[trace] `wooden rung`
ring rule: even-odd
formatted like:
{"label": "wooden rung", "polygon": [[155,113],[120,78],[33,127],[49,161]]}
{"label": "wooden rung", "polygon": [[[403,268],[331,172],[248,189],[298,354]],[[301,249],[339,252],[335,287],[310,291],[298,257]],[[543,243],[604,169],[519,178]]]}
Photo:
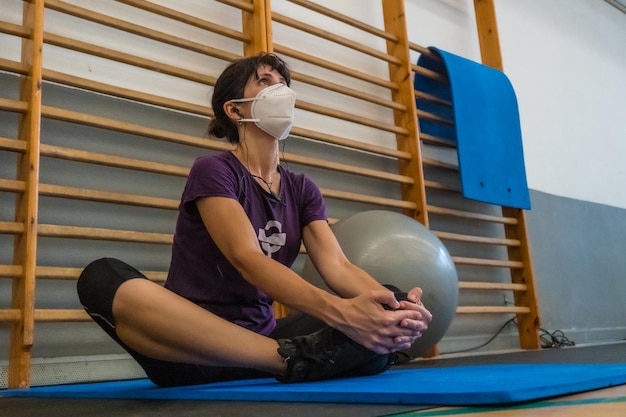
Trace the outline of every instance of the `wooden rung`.
{"label": "wooden rung", "polygon": [[5,278],[16,278],[20,277],[22,273],[22,269],[21,265],[0,265],[0,277]]}
{"label": "wooden rung", "polygon": [[435,167],[442,168],[454,171],[458,171],[460,168],[456,165],[448,163],[431,158],[423,157],[422,160],[423,165],[427,165]]}
{"label": "wooden rung", "polygon": [[517,219],[510,217],[503,217],[472,212],[458,210],[435,206],[429,205],[427,206],[429,214],[434,214],[450,216],[483,221],[487,222],[498,223],[509,225],[515,225],[519,222]]}
{"label": "wooden rung", "polygon": [[439,55],[438,55],[426,47],[425,47],[413,42],[409,42],[409,49],[424,55],[426,55],[432,58],[436,59],[440,59]]}
{"label": "wooden rung", "polygon": [[[62,280],[76,280],[79,276],[83,269],[84,268],[62,267],[54,267],[36,266],[36,277],[39,279]],[[22,273],[22,267],[19,265],[0,265],[0,277],[11,278],[19,278]],[[168,272],[166,271],[142,271],[142,273],[152,281],[160,283],[165,282]]]}
{"label": "wooden rung", "polygon": [[195,146],[199,148],[225,151],[232,149],[232,146],[221,141],[177,133],[164,130],[146,127],[128,122],[120,121],[104,117],[91,115],[73,111],[47,106],[42,106],[42,117],[99,128],[151,138],[184,145]]}
{"label": "wooden rung", "polygon": [[448,84],[449,81],[447,77],[445,77],[440,74],[436,72],[419,66],[412,63],[411,67],[414,72],[426,77],[430,78],[434,80],[443,84]]}
{"label": "wooden rung", "polygon": [[423,142],[428,144],[442,146],[450,148],[456,148],[457,146],[456,142],[446,139],[435,136],[430,134],[420,133],[420,140]]}
{"label": "wooden rung", "polygon": [[365,126],[405,136],[409,136],[409,132],[407,128],[393,124],[380,122],[371,118],[353,114],[329,107],[301,101],[302,100],[296,100],[296,108],[307,111],[327,116]]}
{"label": "wooden rung", "polygon": [[[90,321],[91,319],[89,315],[84,310],[72,309],[36,309],[34,312],[34,320],[40,322],[77,322]],[[21,320],[22,315],[20,310],[16,309],[8,309],[4,310],[0,310],[0,322],[16,322]]]}
{"label": "wooden rung", "polygon": [[23,26],[7,22],[0,21],[0,33],[2,33],[10,35],[25,38],[29,38],[30,34],[29,30]]}
{"label": "wooden rung", "polygon": [[[213,113],[210,107],[180,101],[124,88],[110,85],[50,70],[45,69],[42,71],[44,80],[92,91],[112,96],[118,97],[171,109],[178,110],[209,117],[213,117]],[[2,58],[0,58],[0,70],[12,72],[22,75],[26,75],[29,69],[23,64]],[[3,110],[24,112],[25,108],[18,104],[19,107],[9,107],[5,102],[5,105],[0,104]],[[386,101],[381,99],[379,104],[386,105]]]}
{"label": "wooden rung", "polygon": [[3,58],[0,58],[0,70],[21,75],[28,75],[28,67],[25,63],[18,62]]}
{"label": "wooden rung", "polygon": [[366,93],[362,91],[339,84],[331,82],[327,80],[296,72],[291,72],[291,79],[321,88],[348,96],[396,110],[403,111],[407,111],[407,107],[401,103],[398,103],[373,94]]}
{"label": "wooden rung", "polygon": [[396,65],[400,65],[401,63],[400,59],[396,57],[376,49],[363,44],[335,34],[320,28],[272,11],[272,20],[279,23],[318,37],[354,50],[370,56],[387,62]]}
{"label": "wooden rung", "polygon": [[308,0],[288,0],[291,2],[307,8],[321,14],[354,27],[371,34],[396,43],[400,40],[393,34],[380,29],[330,9]]}
{"label": "wooden rung", "polygon": [[117,97],[134,101],[145,104],[149,104],[164,108],[176,110],[207,117],[213,117],[213,110],[209,107],[195,104],[142,92],[137,91],[126,88],[111,85],[71,75],[65,74],[55,71],[43,69],[43,80],[74,87],[103,94],[114,97]]}
{"label": "wooden rung", "polygon": [[509,314],[507,313],[516,314],[526,314],[530,313],[530,308],[526,307],[510,306],[458,306],[457,309],[457,314]]}
{"label": "wooden rung", "polygon": [[[176,209],[178,203],[173,200],[159,199],[149,199],[141,197],[135,197],[131,199],[125,194],[108,193],[92,190],[81,190],[69,187],[41,184],[41,190],[42,194],[60,197],[75,198],[113,202],[123,202],[136,205],[158,206]],[[406,202],[390,199],[386,199],[330,190],[325,190],[329,197],[362,202],[368,202],[388,206],[415,210],[415,203]],[[396,180],[402,183],[407,183],[406,177],[402,176],[390,175],[375,171],[362,170],[361,174],[366,175],[370,175],[391,180]],[[24,189],[22,182],[7,180],[0,180],[0,190],[23,191]],[[433,187],[443,188],[443,185],[432,184]],[[296,163],[298,158],[294,157],[292,160]],[[312,162],[303,157],[303,161]],[[348,169],[346,166],[341,169]]]}
{"label": "wooden rung", "polygon": [[189,168],[165,164],[158,162],[153,162],[93,152],[62,147],[52,145],[40,144],[41,155],[54,158],[63,159],[80,162],[90,163],[147,172],[184,177],[188,177]]}
{"label": "wooden rung", "polygon": [[91,321],[90,317],[84,310],[72,309],[36,309],[34,312],[34,320],[40,322],[76,322]]}
{"label": "wooden rung", "polygon": [[24,223],[22,222],[12,222],[0,221],[0,234],[20,234],[24,232]]}
{"label": "wooden rung", "polygon": [[442,124],[450,126],[454,126],[455,124],[454,120],[445,118],[437,115],[433,113],[423,111],[418,109],[416,112],[419,118],[419,119],[423,119],[428,120]]}
{"label": "wooden rung", "polygon": [[27,109],[27,103],[22,101],[13,100],[4,98],[0,98],[0,110],[21,113],[26,113]]}
{"label": "wooden rung", "polygon": [[328,170],[364,176],[374,178],[397,182],[403,184],[413,184],[414,182],[412,177],[376,170],[358,167],[359,166],[331,162],[327,160],[312,158],[295,154],[284,154],[283,159],[288,162],[321,168]]}
{"label": "wooden rung", "polygon": [[428,188],[436,189],[440,190],[456,192],[458,193],[462,192],[460,186],[456,185],[448,184],[443,182],[433,181],[426,180],[425,182],[424,180],[424,186]]}
{"label": "wooden rung", "polygon": [[136,231],[99,228],[42,224],[38,224],[38,234],[41,236],[63,238],[69,238],[95,240],[105,240],[144,243],[167,244],[172,244],[172,235],[163,233],[140,232]]}
{"label": "wooden rung", "polygon": [[[36,275],[38,279],[61,280],[76,280],[79,276],[83,269],[84,268],[56,267],[46,267],[40,266],[36,268]],[[155,282],[161,283],[165,281],[167,277],[167,271],[141,271],[146,277]]]}
{"label": "wooden rung", "polygon": [[[41,146],[41,154],[50,157],[82,162],[91,163],[148,172],[185,177],[188,175],[189,168],[109,155],[43,144]],[[299,163],[310,166],[321,167],[332,170],[399,182],[405,184],[412,184],[414,180],[410,177],[386,172],[363,168],[345,164],[333,163],[320,159],[306,157],[293,154],[284,154],[283,159],[289,162]]]}
{"label": "wooden rung", "polygon": [[158,283],[163,283],[167,280],[168,272],[166,271],[142,271],[143,274],[151,280]]}
{"label": "wooden rung", "polygon": [[0,309],[0,323],[5,322],[15,322],[21,319],[21,311],[17,309]]}
{"label": "wooden rung", "polygon": [[329,189],[321,188],[320,190],[324,196],[324,197],[355,202],[373,204],[388,207],[398,208],[410,210],[416,210],[417,206],[415,202],[372,196],[348,192]]}
{"label": "wooden rung", "polygon": [[[189,15],[157,4],[146,0],[116,0],[119,2],[174,20],[183,23],[233,39],[248,43],[251,41],[250,37],[239,31],[201,19],[195,16]],[[252,4],[247,4],[240,7],[245,10],[252,11]]]}
{"label": "wooden rung", "polygon": [[482,266],[491,267],[497,267],[513,269],[520,269],[524,268],[524,263],[519,261],[508,261],[487,259],[475,258],[463,257],[459,257],[453,256],[452,258],[454,263],[458,265]]}
{"label": "wooden rung", "polygon": [[295,126],[291,131],[291,135],[296,136],[345,147],[355,150],[373,153],[379,155],[392,157],[407,161],[411,159],[411,155],[409,152],[401,151],[391,148],[376,145],[372,145],[365,142],[350,139],[328,134],[318,132],[318,131],[306,129]]}
{"label": "wooden rung", "polygon": [[13,151],[23,153],[26,149],[26,142],[21,140],[11,139],[0,137],[0,150]]}
{"label": "wooden rung", "polygon": [[[87,9],[72,5],[56,0],[46,0],[45,7],[54,10],[99,24],[120,30],[152,40],[209,56],[228,61],[232,61],[242,56],[208,46],[208,45],[194,42],[146,27],[109,16]],[[238,32],[232,31],[228,32],[235,34]],[[217,25],[211,27],[217,28]]]}
{"label": "wooden rung", "polygon": [[416,98],[417,99],[421,99],[436,103],[447,107],[452,107],[452,102],[449,101],[438,97],[428,93],[423,92],[418,90],[414,90],[413,92]]}
{"label": "wooden rung", "polygon": [[[49,157],[69,160],[88,163],[94,163],[102,165],[124,168],[133,170],[185,177],[188,175],[189,168],[166,164],[122,157],[62,147],[52,145],[40,144],[40,151],[41,155]],[[25,152],[26,147],[25,142],[11,139],[0,138],[0,149],[10,150],[14,150],[21,153]]]}
{"label": "wooden rung", "polygon": [[449,240],[462,242],[482,244],[497,245],[512,247],[520,247],[520,240],[516,239],[511,239],[497,238],[478,236],[469,235],[436,231],[432,232],[439,238],[445,240]]}
{"label": "wooden rung", "polygon": [[158,208],[172,210],[177,210],[179,205],[179,200],[129,194],[94,190],[76,187],[62,186],[47,184],[40,184],[40,194],[45,196],[70,199],[111,203],[145,207]]}
{"label": "wooden rung", "polygon": [[36,277],[39,279],[71,280],[74,280],[78,278],[83,269],[84,268],[58,267],[52,267],[36,266]]}
{"label": "wooden rung", "polygon": [[459,290],[496,290],[519,291],[525,291],[528,289],[527,285],[523,284],[506,283],[492,282],[477,282],[459,281]]}
{"label": "wooden rung", "polygon": [[337,65],[336,63],[318,58],[295,49],[290,48],[286,46],[278,44],[274,44],[273,48],[275,53],[286,56],[309,63],[316,66],[320,67],[373,84],[395,91],[399,90],[399,86],[394,82],[365,73],[343,66]]}
{"label": "wooden rung", "polygon": [[[215,0],[226,5],[228,5],[250,13],[253,13],[255,9],[253,8],[255,7],[253,3],[250,3],[246,1],[236,0]],[[130,0],[133,1],[146,1],[144,0]]]}
{"label": "wooden rung", "polygon": [[110,60],[144,69],[164,74],[194,82],[204,85],[214,85],[217,78],[200,73],[149,59],[139,57],[135,55],[122,52],[77,40],[46,32],[44,35],[44,43],[93,56]]}

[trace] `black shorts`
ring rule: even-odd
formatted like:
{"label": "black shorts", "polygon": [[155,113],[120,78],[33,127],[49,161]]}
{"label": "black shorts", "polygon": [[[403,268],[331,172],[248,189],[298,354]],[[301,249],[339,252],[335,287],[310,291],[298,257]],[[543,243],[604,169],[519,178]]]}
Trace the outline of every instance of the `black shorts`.
{"label": "black shorts", "polygon": [[[164,361],[148,357],[136,351],[124,344],[118,336],[115,329],[115,321],[112,311],[113,300],[119,286],[130,279],[147,279],[141,272],[129,265],[119,260],[111,258],[103,258],[93,262],[86,267],[78,279],[77,290],[81,304],[96,323],[132,356],[144,370],[149,378],[157,385],[164,387],[171,386],[192,385],[231,380],[269,377],[274,376],[254,369],[227,367],[207,366]],[[320,329],[325,325],[322,321],[303,314],[296,314],[277,320],[277,327],[270,336],[275,339],[284,338],[290,338],[311,333]]]}

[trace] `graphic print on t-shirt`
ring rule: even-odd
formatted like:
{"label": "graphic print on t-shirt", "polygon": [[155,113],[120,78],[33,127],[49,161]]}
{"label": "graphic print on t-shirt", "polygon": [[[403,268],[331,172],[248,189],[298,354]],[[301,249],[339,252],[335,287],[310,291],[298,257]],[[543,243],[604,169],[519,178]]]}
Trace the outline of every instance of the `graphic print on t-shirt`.
{"label": "graphic print on t-shirt", "polygon": [[[258,233],[258,237],[261,247],[271,259],[273,253],[277,252],[281,247],[285,245],[286,239],[286,234],[282,232],[282,225],[280,222],[273,220],[269,220],[264,229],[259,229]],[[272,233],[268,236],[266,233]]]}

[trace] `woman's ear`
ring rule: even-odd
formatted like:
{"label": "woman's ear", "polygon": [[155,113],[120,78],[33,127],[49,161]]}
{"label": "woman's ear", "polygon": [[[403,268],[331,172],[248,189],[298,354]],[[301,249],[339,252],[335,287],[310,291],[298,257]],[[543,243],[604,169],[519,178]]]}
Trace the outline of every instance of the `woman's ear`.
{"label": "woman's ear", "polygon": [[223,108],[225,113],[231,120],[235,120],[235,121],[243,118],[244,117],[240,114],[240,110],[237,108],[236,104],[231,101],[228,101],[224,103]]}

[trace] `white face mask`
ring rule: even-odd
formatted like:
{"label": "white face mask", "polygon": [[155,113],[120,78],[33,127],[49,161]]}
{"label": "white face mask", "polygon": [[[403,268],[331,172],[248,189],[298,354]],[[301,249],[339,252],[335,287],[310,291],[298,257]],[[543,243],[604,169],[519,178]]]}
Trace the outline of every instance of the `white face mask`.
{"label": "white face mask", "polygon": [[252,119],[239,119],[238,122],[253,122],[262,130],[280,140],[287,138],[294,120],[294,107],[297,93],[284,84],[280,83],[265,88],[258,93],[256,97],[252,98],[233,99],[232,102],[238,103],[252,101],[251,110]]}

